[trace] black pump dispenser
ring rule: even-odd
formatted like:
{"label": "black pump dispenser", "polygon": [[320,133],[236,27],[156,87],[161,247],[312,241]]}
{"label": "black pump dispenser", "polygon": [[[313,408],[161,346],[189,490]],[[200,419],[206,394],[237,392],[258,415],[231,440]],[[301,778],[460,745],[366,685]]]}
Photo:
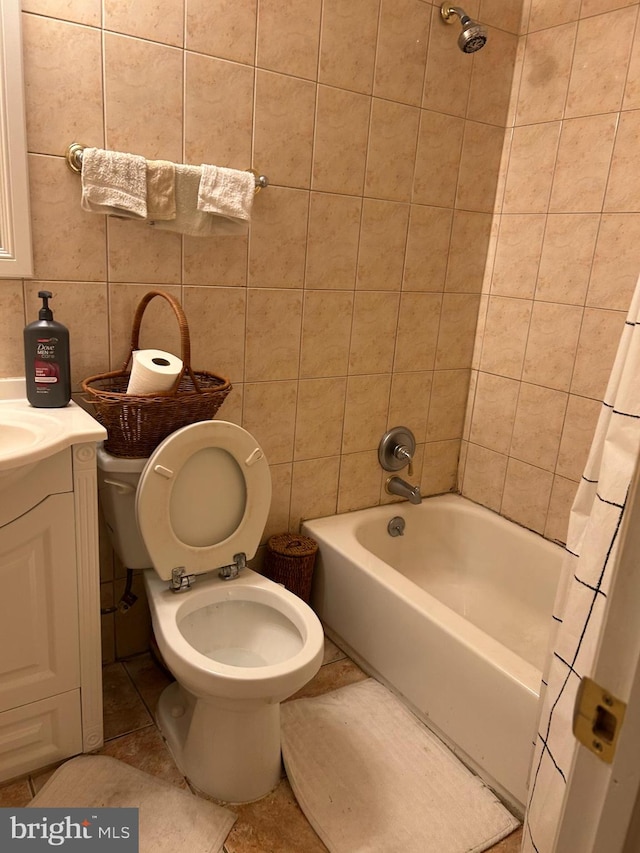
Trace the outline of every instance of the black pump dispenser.
{"label": "black pump dispenser", "polygon": [[43,301],[38,320],[26,326],[24,330],[25,370],[27,397],[33,407],[56,408],[67,406],[71,393],[69,349],[69,334],[66,327],[53,319],[53,313],[48,304],[53,294],[47,291],[39,291],[38,296]]}

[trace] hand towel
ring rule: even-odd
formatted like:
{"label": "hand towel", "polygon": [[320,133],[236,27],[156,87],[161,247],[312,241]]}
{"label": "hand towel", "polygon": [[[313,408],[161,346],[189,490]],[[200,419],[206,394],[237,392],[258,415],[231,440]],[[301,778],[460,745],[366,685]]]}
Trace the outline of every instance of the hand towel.
{"label": "hand towel", "polygon": [[251,172],[219,167],[203,164],[198,196],[197,206],[199,210],[235,221],[249,221],[251,217],[251,211],[255,190],[255,178]]}
{"label": "hand towel", "polygon": [[172,220],[159,220],[149,221],[149,224],[157,229],[177,232],[192,236],[230,236],[247,234],[248,226],[244,221],[232,221],[228,219],[198,210],[197,206],[199,185],[202,171],[200,167],[180,164],[175,165],[175,184],[176,218]]}
{"label": "hand towel", "polygon": [[89,212],[135,219],[145,219],[147,215],[146,190],[146,161],[142,156],[93,148],[84,148],[81,173],[82,187],[81,207]]}
{"label": "hand towel", "polygon": [[165,160],[154,160],[146,162],[147,214],[148,220],[173,220],[176,216],[175,185],[175,164]]}

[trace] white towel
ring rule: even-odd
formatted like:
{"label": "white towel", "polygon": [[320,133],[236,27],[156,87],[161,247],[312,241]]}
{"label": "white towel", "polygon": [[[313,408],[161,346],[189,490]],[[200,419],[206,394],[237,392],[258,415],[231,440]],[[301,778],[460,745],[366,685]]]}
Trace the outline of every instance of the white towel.
{"label": "white towel", "polygon": [[124,218],[145,219],[147,215],[146,192],[146,161],[142,156],[93,148],[85,148],[83,152],[81,173],[82,187],[81,207],[89,212],[113,215]]}
{"label": "white towel", "polygon": [[200,167],[177,164],[175,172],[175,189],[176,217],[172,220],[150,220],[149,224],[158,229],[177,232],[193,236],[229,236],[246,234],[248,230],[247,222],[240,220],[234,221],[224,217],[211,214],[198,209],[198,194],[202,171]]}
{"label": "white towel", "polygon": [[227,218],[233,221],[249,221],[251,217],[251,211],[255,190],[255,178],[251,172],[243,171],[203,164],[198,196],[197,207],[201,211]]}
{"label": "white towel", "polygon": [[175,185],[175,163],[163,160],[147,161],[147,215],[150,220],[171,220],[176,218]]}

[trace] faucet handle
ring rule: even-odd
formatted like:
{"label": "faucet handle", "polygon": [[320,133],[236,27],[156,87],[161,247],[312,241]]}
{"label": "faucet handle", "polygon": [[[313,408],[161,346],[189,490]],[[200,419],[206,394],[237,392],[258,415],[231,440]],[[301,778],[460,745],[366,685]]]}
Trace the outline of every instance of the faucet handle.
{"label": "faucet handle", "polygon": [[403,445],[397,445],[394,450],[394,455],[397,459],[402,460],[408,463],[408,473],[409,477],[413,477],[413,457],[412,453],[409,448]]}

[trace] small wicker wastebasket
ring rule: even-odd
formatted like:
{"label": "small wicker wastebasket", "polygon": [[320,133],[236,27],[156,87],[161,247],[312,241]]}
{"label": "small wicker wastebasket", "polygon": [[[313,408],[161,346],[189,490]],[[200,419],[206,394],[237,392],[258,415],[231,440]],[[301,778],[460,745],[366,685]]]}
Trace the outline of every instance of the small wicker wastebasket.
{"label": "small wicker wastebasket", "polygon": [[264,574],[270,579],[283,585],[307,603],[309,602],[318,544],[311,538],[288,533],[271,536],[268,541],[264,567]]}

